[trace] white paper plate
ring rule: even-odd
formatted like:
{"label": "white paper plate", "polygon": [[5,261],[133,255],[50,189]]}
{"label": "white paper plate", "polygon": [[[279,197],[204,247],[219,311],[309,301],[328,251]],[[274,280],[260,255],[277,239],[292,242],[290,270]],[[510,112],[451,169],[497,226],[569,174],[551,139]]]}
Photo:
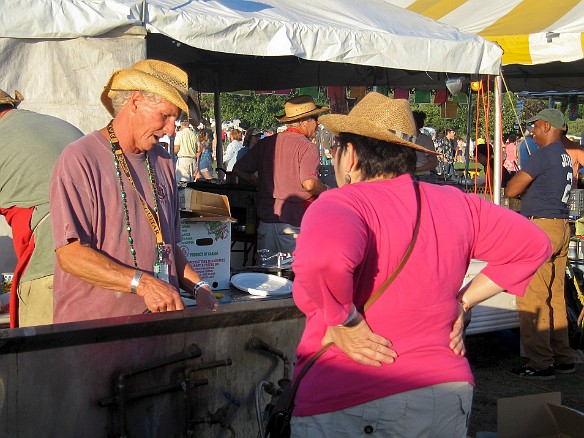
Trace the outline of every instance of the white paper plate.
{"label": "white paper plate", "polygon": [[284,296],[292,294],[292,282],[291,282],[285,278],[265,273],[260,273],[250,272],[248,273],[242,273],[234,275],[231,279],[231,284],[235,287],[241,290],[257,296]]}

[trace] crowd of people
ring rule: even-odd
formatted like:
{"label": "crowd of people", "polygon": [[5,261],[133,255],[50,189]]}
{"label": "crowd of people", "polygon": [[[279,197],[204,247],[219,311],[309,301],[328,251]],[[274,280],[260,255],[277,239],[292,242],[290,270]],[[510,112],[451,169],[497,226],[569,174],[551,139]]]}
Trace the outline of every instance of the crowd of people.
{"label": "crowd of people", "polygon": [[[568,342],[563,283],[569,237],[567,198],[572,187],[573,162],[570,147],[579,161],[581,150],[565,140],[565,119],[559,110],[547,109],[532,118],[530,156],[522,165],[522,144],[509,135],[504,167],[511,173],[506,192],[509,197],[522,196],[521,215],[446,184],[430,184],[423,179],[435,168],[446,178],[455,178],[454,161],[465,152],[451,127],[437,141],[421,134],[424,115],[412,112],[408,101],[370,92],[347,115],[333,114],[306,95],[288,99],[276,120],[285,126],[273,136],[254,128],[231,130],[223,158],[228,170],[258,190],[258,249],[294,254],[294,301],[307,319],[298,347],[295,379],[320,350],[322,354],[299,383],[292,422],[292,437],[362,435],[364,425],[382,436],[466,436],[474,383],[463,342],[463,317],[473,306],[502,291],[518,296],[522,342],[529,361],[513,373],[527,379],[553,379],[557,373],[574,373],[574,361]],[[23,96],[0,93],[0,132],[27,143],[19,150],[1,140],[3,166],[0,205],[18,239],[19,275],[13,290],[21,325],[36,325],[185,309],[178,289],[192,293],[200,306],[212,310],[219,305],[210,287],[193,268],[177,245],[181,242],[178,182],[216,178],[212,131],[204,128],[195,133],[188,121],[188,74],[170,63],[147,59],[113,73],[100,96],[112,122],[86,135],[59,119],[16,109]],[[313,141],[322,124],[333,140],[324,150],[335,171],[336,187],[333,191],[318,178],[323,152]],[[488,264],[467,286],[461,286],[472,258]],[[485,140],[473,150],[488,169],[492,155],[492,146]],[[42,155],[44,168],[35,179],[30,178]],[[162,138],[170,139],[167,150],[159,145]],[[21,166],[34,153],[26,173]]]}

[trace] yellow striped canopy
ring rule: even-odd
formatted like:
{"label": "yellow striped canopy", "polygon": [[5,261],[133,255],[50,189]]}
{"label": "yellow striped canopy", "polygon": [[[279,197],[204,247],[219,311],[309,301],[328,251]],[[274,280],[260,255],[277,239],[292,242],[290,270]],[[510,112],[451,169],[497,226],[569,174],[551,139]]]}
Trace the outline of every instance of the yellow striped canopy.
{"label": "yellow striped canopy", "polygon": [[500,45],[504,51],[503,58],[503,65],[514,64],[533,65],[557,61],[568,62],[583,59],[584,1],[578,0],[388,0],[393,4],[455,27],[465,32],[477,34]]}

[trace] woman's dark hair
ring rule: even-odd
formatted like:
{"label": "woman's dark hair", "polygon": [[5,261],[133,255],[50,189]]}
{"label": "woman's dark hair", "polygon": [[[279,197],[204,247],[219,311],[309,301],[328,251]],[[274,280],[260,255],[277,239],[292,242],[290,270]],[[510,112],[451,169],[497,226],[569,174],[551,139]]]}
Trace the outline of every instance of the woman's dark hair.
{"label": "woman's dark hair", "polygon": [[404,174],[413,174],[415,169],[416,161],[416,157],[415,150],[405,146],[363,136],[355,134],[345,133],[341,133],[338,138],[339,140],[339,153],[343,153],[346,149],[348,143],[352,143],[359,158],[358,166],[364,179],[368,179],[392,173],[396,176]]}

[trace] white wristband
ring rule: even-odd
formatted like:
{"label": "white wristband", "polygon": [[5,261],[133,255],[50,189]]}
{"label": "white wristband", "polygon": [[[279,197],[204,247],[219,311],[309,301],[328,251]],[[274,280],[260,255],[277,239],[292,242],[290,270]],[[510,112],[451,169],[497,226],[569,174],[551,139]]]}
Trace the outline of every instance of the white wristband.
{"label": "white wristband", "polygon": [[131,293],[136,294],[137,294],[137,289],[139,285],[141,277],[142,277],[143,273],[142,271],[136,271],[136,272],[133,277],[130,284],[131,288]]}
{"label": "white wristband", "polygon": [[200,281],[196,284],[195,285],[193,290],[193,294],[196,300],[197,297],[197,294],[200,288],[207,286],[210,290],[211,289],[210,285],[205,281]]}

